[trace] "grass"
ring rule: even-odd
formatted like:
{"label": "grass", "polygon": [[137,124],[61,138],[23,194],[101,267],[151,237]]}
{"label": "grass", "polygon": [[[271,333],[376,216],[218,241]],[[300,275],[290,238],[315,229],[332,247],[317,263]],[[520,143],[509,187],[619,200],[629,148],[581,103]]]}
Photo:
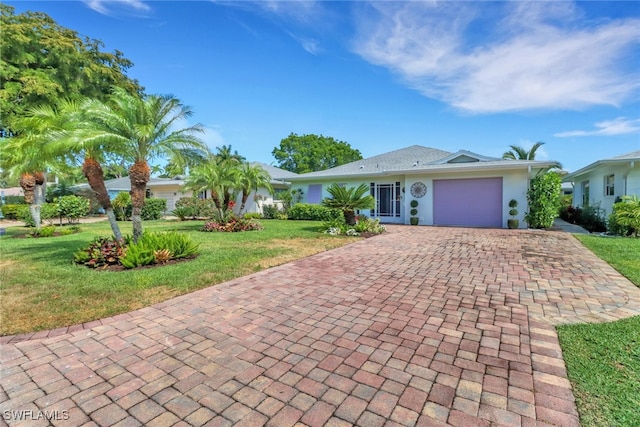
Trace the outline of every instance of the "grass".
{"label": "grass", "polygon": [[[610,323],[569,325],[561,326],[557,328],[569,377],[573,387],[582,426],[640,426],[640,354],[640,315],[630,318]],[[640,287],[640,239],[628,238],[614,238],[580,235],[577,238],[588,248]]]}
{"label": "grass", "polygon": [[14,238],[20,234],[25,234],[28,229],[20,227],[7,228],[7,234],[0,239],[0,336],[49,329],[81,323],[133,310],[244,275],[353,242],[360,239],[324,235],[317,232],[319,223],[307,221],[287,221],[267,220],[262,222],[265,230],[239,233],[205,233],[199,231],[204,221],[173,222],[165,221],[148,221],[144,223],[145,230],[162,231],[173,230],[188,233],[200,246],[200,256],[196,259],[157,268],[112,272],[95,270],[73,264],[72,255],[78,248],[84,247],[97,236],[112,234],[107,222],[81,225],[82,231],[72,235],[49,238]]}

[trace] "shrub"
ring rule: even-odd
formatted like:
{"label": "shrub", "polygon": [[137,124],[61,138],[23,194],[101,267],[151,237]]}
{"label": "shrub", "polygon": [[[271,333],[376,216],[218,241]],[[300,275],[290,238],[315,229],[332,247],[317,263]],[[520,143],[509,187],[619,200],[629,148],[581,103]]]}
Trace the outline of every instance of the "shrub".
{"label": "shrub", "polygon": [[61,218],[66,218],[68,223],[77,223],[81,217],[85,216],[89,213],[90,203],[86,198],[73,195],[68,195],[59,198],[57,201],[57,216]]}
{"label": "shrub", "polygon": [[188,258],[198,254],[198,245],[194,243],[188,235],[175,232],[165,232],[161,233],[151,232],[145,232],[135,244],[129,236],[121,241],[111,238],[99,237],[91,243],[87,249],[80,250],[74,254],[74,262],[96,268],[94,267],[113,265],[121,265],[128,269],[155,263],[165,263],[172,259]]}
{"label": "shrub", "polygon": [[151,198],[147,198],[144,205],[142,209],[141,216],[142,220],[156,220],[161,219],[163,215],[166,210],[166,199]]}
{"label": "shrub", "polygon": [[318,204],[298,203],[290,208],[287,212],[288,219],[297,220],[328,221],[335,219],[340,219],[344,221],[342,210],[329,208]]}
{"label": "shrub", "polygon": [[187,219],[210,218],[213,216],[217,209],[212,199],[200,199],[196,197],[181,197],[176,203],[176,208],[173,212],[173,214],[183,220]]}
{"label": "shrub", "polygon": [[[58,209],[57,204],[53,203],[43,203],[40,210],[41,222],[47,221],[50,224],[52,224],[54,219],[58,217]],[[31,227],[35,227],[35,223],[31,215],[30,209],[30,205],[18,205],[19,207],[17,213],[17,219],[23,221],[26,226]]]}
{"label": "shrub", "polygon": [[357,236],[363,233],[370,234],[380,234],[387,230],[381,223],[379,219],[372,220],[372,219],[364,215],[359,215],[355,225],[349,225],[341,219],[332,219],[334,220],[324,222],[319,232],[332,235],[338,235]]}
{"label": "shrub", "polygon": [[64,236],[73,234],[77,233],[81,231],[80,227],[76,226],[72,226],[68,227],[64,227],[59,230],[60,235]]}
{"label": "shrub", "polygon": [[566,206],[560,208],[559,213],[559,217],[563,220],[572,224],[580,224],[582,217],[582,209],[578,207],[574,207],[570,205]]}
{"label": "shrub", "polygon": [[[282,219],[282,214],[287,214],[282,211],[275,205],[274,205],[267,204],[262,206],[263,214],[263,218],[266,219]],[[287,219],[286,217],[283,219]]]}
{"label": "shrub", "polygon": [[26,206],[25,204],[20,204],[15,203],[11,204],[6,204],[1,206],[3,216],[7,219],[16,220],[20,218],[20,212],[22,208]]}
{"label": "shrub", "polygon": [[607,231],[606,222],[604,216],[604,210],[597,206],[588,206],[583,208],[580,217],[578,224],[590,232],[603,232]]}
{"label": "shrub", "polygon": [[525,215],[525,219],[531,228],[550,228],[553,224],[554,220],[558,213],[561,184],[561,177],[555,172],[548,172],[539,174],[531,180],[527,195],[529,210]]}
{"label": "shrub", "polygon": [[244,220],[245,219],[262,219],[263,215],[257,212],[248,212],[243,215]]}
{"label": "shrub", "polygon": [[112,237],[98,237],[84,249],[79,249],[74,255],[74,263],[81,264],[93,268],[104,266],[115,265],[120,264],[120,259],[123,255],[126,249],[125,240],[118,240]]}
{"label": "shrub", "polygon": [[258,222],[251,219],[238,218],[232,217],[229,221],[225,222],[210,221],[205,223],[201,231],[208,232],[235,232],[252,231],[263,230],[262,225]]}
{"label": "shrub", "polygon": [[45,226],[40,228],[40,230],[33,230],[28,234],[32,237],[52,237],[56,231],[56,227],[52,225],[48,225],[50,226]]}
{"label": "shrub", "polygon": [[613,207],[613,211],[612,215],[614,223],[614,227],[619,231],[625,232],[628,235],[633,233],[637,238],[640,232],[640,197],[634,195],[632,196],[623,196],[622,201],[614,204]]}

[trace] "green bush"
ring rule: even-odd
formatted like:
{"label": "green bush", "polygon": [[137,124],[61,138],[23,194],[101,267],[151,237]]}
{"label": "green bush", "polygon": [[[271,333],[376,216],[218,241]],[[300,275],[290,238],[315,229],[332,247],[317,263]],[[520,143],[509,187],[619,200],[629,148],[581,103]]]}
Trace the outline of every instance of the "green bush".
{"label": "green bush", "polygon": [[[51,224],[55,218],[58,218],[58,208],[56,203],[42,203],[40,213],[41,219],[41,223],[45,221]],[[31,227],[35,227],[35,223],[32,218],[29,205],[19,205],[18,212],[18,219],[24,222],[25,226]]]}
{"label": "green bush", "polygon": [[283,214],[286,217],[283,219],[287,219],[287,216],[285,212],[280,210],[276,205],[273,205],[267,204],[262,206],[263,214],[263,218],[266,219],[281,219]]}
{"label": "green bush", "polygon": [[531,180],[527,195],[529,210],[525,215],[525,219],[531,228],[549,228],[553,226],[554,220],[558,214],[560,204],[559,200],[560,196],[561,182],[560,176],[555,172],[547,172],[539,174]]}
{"label": "green bush", "polygon": [[[141,212],[141,216],[142,220],[156,220],[161,219],[166,209],[166,199],[147,198]],[[132,210],[131,197],[129,193],[125,192],[120,192],[112,202],[117,221],[127,221],[131,219]]]}
{"label": "green bush", "polygon": [[340,219],[344,220],[342,211],[338,209],[332,209],[318,204],[298,203],[289,208],[287,212],[288,219],[295,220],[329,221],[336,219]]}
{"label": "green bush", "polygon": [[116,265],[120,264],[120,259],[123,255],[126,249],[124,240],[118,240],[113,237],[98,237],[91,242],[88,247],[80,249],[74,253],[74,263],[81,264],[93,268],[104,266]]}
{"label": "green bush", "polygon": [[183,220],[188,219],[207,218],[211,218],[217,210],[213,201],[213,199],[200,199],[197,197],[181,197],[176,203],[176,209],[171,213]]}
{"label": "green bush", "polygon": [[243,216],[244,219],[261,219],[263,218],[262,214],[261,214],[257,212],[246,212]]}
{"label": "green bush", "polygon": [[127,247],[125,254],[120,260],[121,264],[126,268],[133,268],[141,266],[148,265],[158,262],[165,262],[165,259],[160,259],[163,251],[167,250],[169,259],[178,259],[190,257],[197,255],[198,251],[198,245],[194,243],[188,235],[175,232],[166,232],[162,233],[152,232],[145,232],[137,243],[130,242]]}
{"label": "green bush", "polygon": [[56,231],[56,227],[52,225],[48,225],[50,226],[45,226],[40,228],[40,230],[33,230],[29,233],[31,237],[52,237]]}
{"label": "green bush", "polygon": [[166,199],[151,198],[147,198],[144,205],[142,209],[141,216],[142,220],[156,220],[161,219],[163,215],[166,210]]}
{"label": "green bush", "polygon": [[637,238],[640,233],[640,197],[636,195],[631,196],[623,196],[621,201],[613,205],[613,212],[611,216],[610,223],[613,221],[613,228],[610,232],[616,231],[620,234],[627,235],[634,234]]}
{"label": "green bush", "polygon": [[597,206],[587,206],[582,209],[580,216],[578,224],[590,232],[603,232],[607,231],[607,227],[606,222],[604,215],[605,214],[604,210]]}
{"label": "green bush", "polygon": [[21,209],[27,205],[23,204],[11,203],[13,204],[8,204],[2,205],[2,212],[3,216],[7,219],[14,220],[20,219],[20,213]]}
{"label": "green bush", "polygon": [[57,216],[61,218],[66,218],[68,223],[77,223],[81,217],[85,216],[89,213],[90,207],[90,201],[86,198],[73,195],[67,195],[57,199]]}

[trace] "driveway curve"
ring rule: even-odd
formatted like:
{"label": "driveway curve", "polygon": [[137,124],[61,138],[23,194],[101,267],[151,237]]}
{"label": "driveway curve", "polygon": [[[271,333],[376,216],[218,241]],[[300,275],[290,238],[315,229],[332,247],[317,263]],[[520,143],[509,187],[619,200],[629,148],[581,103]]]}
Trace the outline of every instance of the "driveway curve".
{"label": "driveway curve", "polygon": [[300,425],[423,426],[487,426],[580,425],[554,325],[559,323],[607,321],[640,314],[640,290],[566,233],[556,232],[391,226],[388,233],[183,296],[144,309],[56,333],[40,334],[21,342],[6,336],[1,349],[0,415],[8,425],[121,426],[207,425],[286,426]]}

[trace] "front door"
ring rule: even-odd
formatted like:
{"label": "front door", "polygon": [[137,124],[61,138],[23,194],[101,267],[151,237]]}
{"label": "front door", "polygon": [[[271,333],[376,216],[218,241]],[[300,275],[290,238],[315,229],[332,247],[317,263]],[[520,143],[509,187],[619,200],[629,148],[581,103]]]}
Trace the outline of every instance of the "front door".
{"label": "front door", "polygon": [[393,183],[370,183],[371,194],[376,200],[375,208],[371,210],[370,215],[374,218],[379,218],[383,222],[400,222],[401,216],[400,210],[401,208],[401,199],[400,182]]}

